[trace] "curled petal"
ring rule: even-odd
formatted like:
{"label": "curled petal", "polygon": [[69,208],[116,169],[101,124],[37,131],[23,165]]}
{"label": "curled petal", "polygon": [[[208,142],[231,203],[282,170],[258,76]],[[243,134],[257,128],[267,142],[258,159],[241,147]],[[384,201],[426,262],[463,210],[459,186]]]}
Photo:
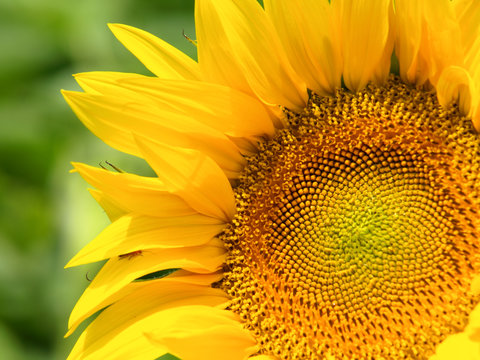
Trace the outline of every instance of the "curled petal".
{"label": "curled petal", "polygon": [[476,112],[477,114],[480,103],[480,95],[479,90],[472,78],[466,69],[456,66],[450,66],[443,71],[437,84],[437,94],[439,101],[442,106],[448,106],[454,101],[458,100],[459,106],[463,114],[473,118],[473,123],[476,129],[480,131],[480,119],[475,118]]}

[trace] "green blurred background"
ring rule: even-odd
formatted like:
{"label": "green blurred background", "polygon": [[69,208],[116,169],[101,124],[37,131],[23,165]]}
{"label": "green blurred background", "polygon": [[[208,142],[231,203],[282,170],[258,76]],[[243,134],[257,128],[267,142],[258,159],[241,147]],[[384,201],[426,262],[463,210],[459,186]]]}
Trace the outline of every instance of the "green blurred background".
{"label": "green blurred background", "polygon": [[106,27],[109,22],[123,23],[142,28],[156,34],[195,58],[195,47],[182,37],[182,31],[194,38],[193,0],[96,0],[0,0],[0,268],[0,359],[11,360],[65,359],[80,331],[67,339],[62,338],[67,329],[68,314],[83,290],[87,286],[86,273],[93,275],[99,265],[63,270],[63,266],[84,245],[108,224],[108,219],[86,190],[88,185],[76,174],[69,174],[70,161],[79,161],[94,165],[107,159],[125,170],[146,174],[149,168],[142,161],[109,148],[86,130],[69,109],[60,93],[60,89],[74,90],[79,89],[70,74],[98,70],[109,70],[150,74],[139,62],[119,44]]}

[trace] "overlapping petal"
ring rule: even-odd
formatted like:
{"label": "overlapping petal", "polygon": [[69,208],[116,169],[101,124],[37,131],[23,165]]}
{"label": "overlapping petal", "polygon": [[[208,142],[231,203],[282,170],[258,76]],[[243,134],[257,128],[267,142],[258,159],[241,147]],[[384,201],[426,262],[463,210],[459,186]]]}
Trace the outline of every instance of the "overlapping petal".
{"label": "overlapping petal", "polygon": [[132,174],[124,173],[117,173],[79,163],[72,163],[75,169],[86,181],[109,197],[115,200],[120,207],[134,213],[149,215],[159,217],[183,216],[196,214],[198,212],[193,209],[179,196],[168,192],[164,184],[157,178],[144,177]]}
{"label": "overlapping petal", "polygon": [[[83,304],[86,306],[76,306],[72,312],[69,319],[69,329],[65,336],[66,337],[70,336],[83,321],[100,310],[103,309],[134,292],[149,288],[152,284],[162,290],[166,291],[170,288],[168,284],[173,284],[173,288],[178,287],[182,284],[210,287],[212,283],[220,280],[224,275],[219,271],[214,273],[202,274],[193,273],[185,270],[178,270],[165,277],[160,279],[144,281],[135,281],[130,283],[118,291],[108,296],[104,297],[102,301],[95,303],[97,304],[90,308],[88,303]],[[154,285],[160,282],[163,284]]]}
{"label": "overlapping petal", "polygon": [[264,4],[266,12],[273,22],[290,61],[293,67],[306,83],[307,87],[319,94],[323,95],[332,94],[334,90],[341,87],[341,78],[343,67],[343,62],[340,45],[340,25],[328,0],[307,0],[297,1],[265,0]]}
{"label": "overlapping petal", "polygon": [[395,0],[395,24],[396,28],[395,51],[399,61],[400,75],[404,81],[421,85],[428,81],[435,86],[443,70],[448,66],[462,64],[462,51],[460,45],[460,29],[450,0],[427,0],[423,1],[407,0]]}
{"label": "overlapping petal", "polygon": [[154,250],[146,250],[136,256],[118,257],[112,258],[105,264],[79,299],[72,312],[69,322],[70,329],[103,307],[108,302],[120,296],[116,293],[124,294],[130,290],[124,290],[131,282],[143,276],[160,270],[182,268],[194,272],[205,274],[212,273],[219,269],[225,259],[225,251],[217,239],[204,246]]}
{"label": "overlapping petal", "polygon": [[75,78],[84,91],[91,94],[100,94],[125,98],[126,103],[136,102],[143,104],[147,103],[156,107],[159,112],[182,114],[188,119],[192,119],[221,132],[229,137],[250,139],[260,137],[265,135],[272,136],[274,132],[271,115],[257,98],[252,97],[230,87],[200,81],[161,79],[134,74],[114,72],[89,72],[76,74]]}
{"label": "overlapping petal", "polygon": [[200,0],[196,2],[195,14],[199,63],[207,80],[223,84],[256,96],[268,105],[281,105],[294,110],[300,110],[305,106],[307,99],[307,93],[304,83],[293,70],[288,60],[274,27],[262,8],[256,0],[225,1],[221,0]]}
{"label": "overlapping petal", "polygon": [[179,112],[227,135],[236,138],[246,138],[259,137],[265,135],[272,136],[275,130],[270,117],[265,108],[257,99],[229,87],[211,83],[192,81],[170,81],[147,78],[131,78],[118,82],[123,86],[131,89],[138,94],[145,94],[153,98],[160,111],[167,106]]}
{"label": "overlapping petal", "polygon": [[[152,334],[169,333],[170,329],[181,328],[187,330],[197,326],[206,327],[219,324],[226,323],[238,328],[239,324],[232,320],[226,311],[214,308],[225,303],[226,299],[221,291],[207,287],[181,284],[176,285],[169,283],[167,287],[160,281],[139,288],[103,311],[81,335],[70,355],[68,360],[81,359],[140,359],[149,358],[154,359],[168,352],[169,348],[150,341]],[[188,319],[194,319],[196,314],[203,314],[201,323],[195,323]]]}
{"label": "overlapping petal", "polygon": [[465,68],[458,66],[450,66],[443,71],[437,84],[437,94],[439,101],[442,106],[449,106],[452,102],[457,101],[460,109],[463,113],[473,118],[473,123],[477,130],[480,130],[480,119],[476,119],[474,116],[476,110],[478,109],[480,97],[479,88]]}
{"label": "overlapping petal", "polygon": [[[463,66],[468,78],[468,85],[464,82],[459,82],[458,91],[452,95],[448,93],[445,95],[453,97],[458,94],[460,104],[470,103],[470,108],[463,107],[463,112],[472,118],[475,128],[480,132],[480,2],[473,0],[458,0],[453,2],[453,5],[461,33],[461,42],[463,54]],[[468,86],[468,90],[464,87]]]}
{"label": "overlapping petal", "polygon": [[132,132],[132,124],[135,124],[135,133],[147,138],[166,143],[173,143],[188,148],[198,149],[212,157],[225,171],[228,177],[237,177],[244,164],[244,160],[239,151],[238,147],[223,133],[199,122],[187,114],[183,114],[169,109],[160,109],[145,97],[144,101],[136,100],[140,95],[129,97],[71,92],[63,92],[66,100],[87,128],[111,146],[121,151],[137,156],[142,156]]}
{"label": "overlapping petal", "polygon": [[[184,360],[212,360],[216,359],[221,360],[243,360],[253,353],[257,350],[256,342],[251,334],[241,327],[240,323],[235,318],[230,316],[218,309],[214,309],[213,311],[193,313],[188,314],[188,318],[180,312],[176,312],[180,317],[174,320],[181,322],[178,324],[173,324],[168,328],[168,332],[160,332],[157,328],[155,332],[146,334],[153,343],[165,346],[171,353]],[[184,325],[180,325],[182,321],[189,322],[188,328]],[[220,337],[223,341],[214,341]],[[190,346],[184,346],[187,342]]]}
{"label": "overlapping petal", "polygon": [[130,90],[122,88],[117,85],[119,81],[132,78],[137,79],[149,78],[149,77],[142,75],[130,73],[103,71],[91,71],[93,72],[78,73],[74,75],[75,80],[86,93],[95,94],[113,95],[130,97],[134,99],[142,99]]}
{"label": "overlapping petal", "polygon": [[389,19],[392,5],[391,0],[372,1],[366,0],[354,1],[338,0],[332,2],[340,23],[341,39],[341,45],[343,57],[343,77],[345,84],[350,90],[357,91],[363,88],[369,81],[379,79],[388,74],[390,67],[390,58],[392,50],[391,41],[393,33]]}
{"label": "overlapping petal", "polygon": [[101,191],[94,189],[89,189],[89,191],[92,196],[99,204],[104,210],[112,223],[119,218],[127,213],[126,209],[123,208],[116,203],[114,199],[110,198]]}
{"label": "overlapping petal", "polygon": [[202,245],[207,243],[225,227],[224,223],[214,218],[198,214],[176,217],[164,218],[152,217],[131,213],[121,217],[110,225],[99,235],[82,249],[65,267],[69,267],[99,261],[120,255],[142,250],[169,248],[177,248]]}
{"label": "overlapping petal", "polygon": [[145,138],[137,137],[137,141],[144,157],[170,192],[178,195],[194,209],[200,213],[220,219],[226,222],[232,219],[236,211],[234,195],[230,184],[222,171],[215,162],[203,153],[199,151],[174,147],[158,143]]}

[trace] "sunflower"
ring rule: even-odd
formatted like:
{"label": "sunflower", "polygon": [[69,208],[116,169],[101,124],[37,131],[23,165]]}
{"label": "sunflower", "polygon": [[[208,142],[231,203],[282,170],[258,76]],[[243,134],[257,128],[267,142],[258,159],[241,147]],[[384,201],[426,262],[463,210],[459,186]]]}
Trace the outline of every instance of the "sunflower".
{"label": "sunflower", "polygon": [[84,124],[111,147],[147,160],[157,177],[142,177],[112,168],[98,168],[74,162],[74,170],[96,189],[90,192],[113,222],[68,263],[67,267],[107,260],[72,310],[67,336],[94,313],[100,313],[80,336],[68,359],[155,359],[169,353],[183,359],[480,359],[480,250],[480,66],[480,2],[473,0],[380,1],[312,0],[293,1],[265,0],[263,7],[254,0],[196,0],[195,13],[198,63],[148,32],[124,25],[109,25],[114,34],[155,76],[110,72],[83,73],[74,76],[85,92],[63,92],[68,103]]}

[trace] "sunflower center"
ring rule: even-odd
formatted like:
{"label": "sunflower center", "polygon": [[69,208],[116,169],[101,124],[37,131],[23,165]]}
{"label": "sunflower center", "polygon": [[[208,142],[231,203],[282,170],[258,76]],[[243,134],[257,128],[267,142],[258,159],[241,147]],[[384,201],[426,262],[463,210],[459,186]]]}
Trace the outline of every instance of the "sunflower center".
{"label": "sunflower center", "polygon": [[472,280],[480,268],[477,245],[479,218],[479,140],[467,121],[453,110],[449,112],[440,109],[433,95],[411,89],[392,79],[385,88],[370,88],[356,95],[339,92],[335,98],[321,99],[314,96],[303,114],[289,114],[290,126],[271,141],[262,144],[260,152],[252,157],[236,190],[238,214],[223,236],[229,252],[225,277],[220,284],[232,297],[231,309],[239,314],[258,339],[262,353],[272,354],[283,359],[302,359],[327,357],[365,359],[376,358],[426,359],[448,335],[461,331],[466,325],[469,314],[480,298],[471,289]]}

